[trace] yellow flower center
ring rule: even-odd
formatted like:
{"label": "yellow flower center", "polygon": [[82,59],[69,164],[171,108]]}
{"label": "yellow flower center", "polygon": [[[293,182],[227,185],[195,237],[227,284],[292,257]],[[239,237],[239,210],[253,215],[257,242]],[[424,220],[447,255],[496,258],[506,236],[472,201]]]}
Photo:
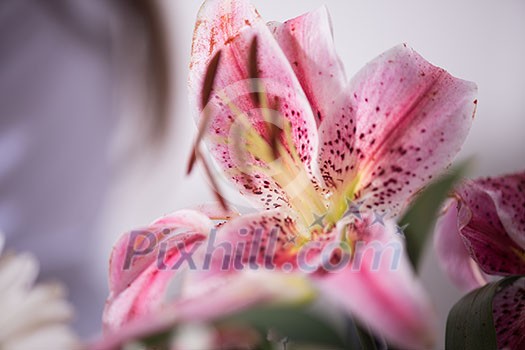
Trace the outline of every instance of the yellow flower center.
{"label": "yellow flower center", "polygon": [[[224,103],[228,105],[235,118],[231,133],[234,137],[223,141],[230,143],[231,149],[241,164],[250,164],[245,168],[240,170],[249,175],[255,172],[263,174],[271,178],[287,195],[289,203],[294,211],[298,214],[304,226],[310,228],[307,232],[301,232],[302,239],[306,241],[311,239],[313,231],[331,228],[342,218],[348,206],[348,201],[354,199],[359,177],[354,178],[342,191],[331,192],[316,183],[299,156],[293,140],[291,123],[275,110],[269,108],[268,99],[265,93],[259,93],[260,109],[258,110],[262,116],[262,121],[266,125],[269,137],[265,138],[249,119],[247,115],[225,96],[219,94]],[[272,133],[272,128],[279,131],[277,135]],[[243,162],[247,158],[251,156],[250,162]]]}

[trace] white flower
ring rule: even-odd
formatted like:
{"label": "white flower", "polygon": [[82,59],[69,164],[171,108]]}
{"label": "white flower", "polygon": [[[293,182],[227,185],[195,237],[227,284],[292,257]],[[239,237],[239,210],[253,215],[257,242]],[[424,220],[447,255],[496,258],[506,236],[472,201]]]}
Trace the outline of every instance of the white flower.
{"label": "white flower", "polygon": [[9,252],[2,254],[4,243],[4,237],[0,231],[0,350],[70,350],[78,347],[79,342],[67,323],[71,319],[73,312],[71,307],[64,299],[65,292],[59,284],[34,284],[38,271],[38,263],[34,257],[28,254],[14,254]]}

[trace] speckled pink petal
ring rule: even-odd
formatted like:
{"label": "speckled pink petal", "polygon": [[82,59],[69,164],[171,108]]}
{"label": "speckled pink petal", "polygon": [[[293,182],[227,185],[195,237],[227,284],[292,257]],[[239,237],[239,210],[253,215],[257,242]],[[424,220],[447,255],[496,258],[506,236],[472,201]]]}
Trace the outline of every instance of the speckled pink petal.
{"label": "speckled pink petal", "polygon": [[350,95],[345,93],[334,96],[332,104],[328,107],[330,112],[318,128],[319,140],[318,166],[325,185],[329,188],[336,191],[345,191],[347,186],[355,181],[358,168],[358,161],[360,153],[356,152],[355,142],[356,126],[354,109]]}
{"label": "speckled pink petal", "polygon": [[480,179],[475,181],[478,185],[482,187],[493,200],[497,210],[499,218],[509,236],[525,250],[525,172],[509,175],[493,178]]}
{"label": "speckled pink petal", "polygon": [[487,283],[485,276],[481,271],[478,265],[472,258],[460,234],[459,229],[460,223],[458,219],[458,202],[454,200],[446,204],[444,212],[437,221],[434,237],[434,244],[439,262],[441,267],[458,287],[465,291],[469,291],[478,288]]}
{"label": "speckled pink petal", "polygon": [[503,287],[498,291],[493,300],[493,311],[494,325],[496,329],[498,349],[525,349],[525,278],[520,278],[508,285]]}
{"label": "speckled pink petal", "polygon": [[349,128],[356,132],[353,136],[355,145],[349,155],[356,155],[359,160],[359,195],[366,198],[366,205],[384,210],[389,210],[393,216],[404,208],[410,198],[414,194],[448,166],[461,147],[469,130],[476,107],[476,84],[455,78],[442,69],[432,65],[406,45],[400,45],[386,52],[365,66],[351,81],[349,91],[352,97],[353,118],[346,115],[340,122],[342,132],[345,124],[350,123]]}
{"label": "speckled pink petal", "polygon": [[195,238],[202,236],[203,239],[214,226],[210,219],[203,214],[193,210],[181,210],[160,218],[147,227],[140,229],[131,231],[123,234],[113,248],[110,259],[109,270],[109,282],[110,292],[114,294],[119,294],[134,281],[146,269],[154,262],[157,256],[160,242],[166,239],[174,241],[183,241],[194,238],[188,238],[186,235],[180,235],[177,233],[186,232],[195,233]]}
{"label": "speckled pink petal", "polygon": [[[209,246],[221,247],[214,255],[212,260],[215,268],[225,270],[232,269],[236,270],[245,269],[275,269],[283,266],[290,271],[296,267],[296,248],[305,230],[296,222],[294,217],[282,210],[271,210],[258,213],[247,214],[227,222],[218,231],[216,236],[209,240]],[[232,258],[225,262],[224,258],[225,254]]]}
{"label": "speckled pink petal", "polygon": [[321,276],[316,279],[317,284],[323,292],[344,307],[360,321],[368,325],[375,332],[385,337],[388,342],[402,349],[426,349],[431,348],[435,338],[435,315],[432,307],[421,285],[418,281],[404,253],[404,245],[392,222],[385,222],[385,225],[371,224],[371,220],[366,220],[356,228],[355,236],[361,240],[361,248],[356,247],[353,260],[347,268]]}
{"label": "speckled pink petal", "polygon": [[[201,114],[199,103],[206,64],[218,49],[223,50],[215,81],[215,92],[212,96],[207,108],[211,115],[208,137],[210,150],[219,165],[243,193],[260,205],[267,208],[275,208],[289,203],[282,184],[278,185],[274,180],[275,170],[268,170],[268,161],[247,152],[245,143],[248,138],[242,123],[245,118],[254,132],[269,144],[268,128],[260,108],[255,105],[251,94],[253,90],[248,70],[250,46],[254,37],[258,38],[258,64],[260,81],[268,97],[270,109],[278,110],[281,119],[276,122],[283,128],[285,123],[291,123],[291,141],[298,154],[298,158],[295,163],[297,167],[309,169],[317,149],[317,135],[316,124],[307,99],[288,61],[266,25],[259,20],[248,8],[244,1],[212,1],[210,5],[205,5],[199,16],[194,38],[189,82],[191,101],[196,114]],[[236,108],[228,104],[231,100]],[[239,116],[239,111],[247,117]],[[262,149],[260,144],[257,149]]]}
{"label": "speckled pink petal", "polygon": [[[207,0],[203,4],[198,13],[193,36],[190,63],[190,85],[202,85],[207,66],[217,50],[223,48],[225,43],[229,42],[238,35],[240,31],[262,21],[255,7],[248,0]],[[200,100],[201,96],[201,91],[197,90],[194,96],[189,97]]]}
{"label": "speckled pink petal", "polygon": [[334,113],[332,106],[334,99],[342,93],[347,81],[343,66],[335,50],[331,20],[327,8],[323,6],[319,9],[287,21],[282,24],[275,22],[268,23],[270,28],[288,59],[306,94],[318,123],[322,121],[326,115]]}
{"label": "speckled pink petal", "polygon": [[460,232],[472,256],[480,266],[483,271],[489,274],[504,275],[514,275],[525,274],[525,250],[516,243],[509,235],[500,218],[500,213],[493,192],[487,191],[485,186],[479,181],[469,181],[458,187],[457,193],[460,198],[459,223]]}
{"label": "speckled pink petal", "polygon": [[347,90],[348,85],[343,67],[335,50],[331,22],[326,6],[322,8],[281,24],[273,22],[269,25],[284,52],[287,56],[311,104],[318,125],[319,145],[318,166],[326,187],[333,189],[344,187],[347,182],[352,182],[356,169],[356,158],[354,151],[354,129],[355,125],[351,97]]}

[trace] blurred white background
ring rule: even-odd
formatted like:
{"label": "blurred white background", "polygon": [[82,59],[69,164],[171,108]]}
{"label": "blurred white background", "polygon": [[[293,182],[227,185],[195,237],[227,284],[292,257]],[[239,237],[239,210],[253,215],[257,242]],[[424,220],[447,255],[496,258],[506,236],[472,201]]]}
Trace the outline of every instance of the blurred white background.
{"label": "blurred white background", "polygon": [[[254,0],[264,19],[283,21],[324,5],[328,7],[332,17],[336,46],[350,77],[366,63],[382,52],[397,44],[406,42],[433,64],[443,67],[457,77],[476,82],[479,88],[479,101],[476,119],[460,157],[475,155],[476,165],[472,176],[496,175],[525,169],[525,39],[525,2],[518,0],[496,1],[421,1],[417,0],[375,1],[304,0],[300,1]],[[186,80],[193,25],[201,1],[165,1],[166,15],[169,19],[174,68],[173,76],[178,94],[173,102],[173,125],[166,150],[153,161],[149,159],[131,169],[112,191],[101,230],[100,243],[104,248],[97,262],[102,282],[106,272],[106,258],[112,243],[122,231],[145,224],[165,213],[213,199],[200,173],[187,178],[184,174],[186,161],[195,128],[186,97]],[[444,335],[444,324],[448,310],[461,295],[440,272],[430,251],[421,274],[425,284],[434,299],[437,311],[441,319],[440,330]]]}

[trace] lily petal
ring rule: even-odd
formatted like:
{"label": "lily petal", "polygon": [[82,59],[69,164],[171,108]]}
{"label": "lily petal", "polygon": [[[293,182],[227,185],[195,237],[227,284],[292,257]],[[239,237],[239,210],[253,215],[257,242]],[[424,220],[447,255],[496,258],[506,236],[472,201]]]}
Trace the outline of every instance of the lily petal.
{"label": "lily petal", "polygon": [[110,261],[110,294],[105,307],[103,321],[105,329],[116,329],[136,318],[151,312],[164,302],[166,298],[167,286],[174,277],[177,270],[172,268],[181,258],[181,251],[187,252],[192,250],[194,245],[203,241],[214,226],[210,219],[205,215],[193,210],[181,210],[165,216],[153,222],[149,227],[124,234],[113,249]]}
{"label": "lily petal", "polygon": [[282,24],[274,22],[268,24],[296,74],[315,114],[317,123],[321,122],[325,116],[334,112],[331,107],[335,98],[342,92],[347,83],[344,68],[335,50],[331,19],[327,9],[324,5],[319,9],[287,21]]}
{"label": "lily petal", "polygon": [[[222,50],[221,59],[215,79],[215,90],[205,111],[211,115],[208,139],[212,154],[219,165],[237,186],[242,193],[253,199],[260,206],[271,208],[287,205],[289,201],[283,188],[298,177],[283,180],[283,167],[270,167],[275,160],[271,153],[268,113],[279,112],[278,127],[288,130],[289,139],[280,139],[284,149],[281,154],[287,153],[291,160],[286,163],[301,173],[310,168],[317,152],[317,133],[315,120],[307,99],[287,59],[270,31],[245,1],[208,1],[200,12],[194,38],[189,83],[194,109],[199,116],[203,111],[197,103],[200,99],[206,65],[217,50]],[[269,106],[258,106],[253,100],[254,87],[248,69],[251,43],[256,36],[258,45],[258,86],[264,89]],[[281,169],[279,174],[275,172],[277,168]]]}
{"label": "lily petal", "polygon": [[366,324],[374,331],[383,336],[394,345],[406,349],[426,349],[431,347],[434,341],[435,314],[404,253],[404,247],[400,237],[396,232],[395,225],[389,221],[384,225],[374,224],[370,225],[371,220],[366,220],[355,227],[356,233],[363,241],[357,242],[353,260],[347,268],[318,277],[316,281],[321,290],[344,307],[360,321]]}
{"label": "lily petal", "polygon": [[497,334],[498,349],[521,349],[525,348],[525,333],[522,331],[525,324],[525,278],[519,278],[510,285],[504,286],[502,290],[498,291],[493,300],[493,312],[494,324]]}
{"label": "lily petal", "polygon": [[[170,303],[166,303],[160,307],[153,313],[139,315],[118,327],[107,328],[104,338],[92,344],[89,348],[95,350],[112,350],[134,341],[172,330],[176,325],[181,323],[185,324],[209,322],[257,304],[275,301],[280,302],[300,302],[312,297],[313,291],[306,282],[298,277],[275,272],[245,270],[240,272],[220,275],[208,275],[201,280],[202,274],[191,272],[190,277],[198,275],[198,281],[194,280],[187,284],[192,287],[192,291],[185,291],[184,295]],[[212,348],[221,348],[220,343]]]}
{"label": "lily petal", "polygon": [[[207,0],[203,4],[199,11],[194,31],[191,53],[190,70],[190,84],[202,85],[207,66],[214,55],[221,48],[239,34],[242,29],[252,26],[254,23],[262,21],[257,11],[249,1],[243,0]],[[200,101],[202,91],[198,90],[195,94]]]}
{"label": "lily petal", "polygon": [[[123,234],[114,247],[111,254],[109,269],[109,285],[111,294],[118,294],[126,288],[155,261],[158,255],[159,244],[162,240],[166,239],[184,242],[197,238],[201,239],[210,232],[214,226],[210,219],[206,216],[194,210],[180,210],[160,218],[147,227],[139,230],[134,230]],[[181,230],[197,233],[194,238],[190,238],[184,235],[176,235]]]}
{"label": "lily petal", "polygon": [[475,181],[478,185],[482,187],[492,199],[497,209],[499,218],[509,236],[525,250],[525,172],[519,173],[493,178],[480,179]]}
{"label": "lily petal", "polygon": [[467,248],[464,243],[459,231],[458,208],[459,203],[453,200],[446,204],[445,210],[437,222],[434,237],[434,245],[441,267],[458,287],[465,291],[469,291],[480,287],[486,284],[487,280],[477,264],[471,257]]}
{"label": "lily petal", "polygon": [[[273,270],[285,265],[289,272],[296,267],[296,247],[301,239],[301,229],[293,217],[282,210],[270,210],[263,212],[243,215],[228,222],[218,230],[216,237],[210,237],[206,251],[215,254],[207,259],[212,262],[215,267],[221,270],[230,270],[255,269]],[[223,250],[220,254],[216,254],[218,246]]]}
{"label": "lily petal", "polygon": [[237,217],[241,215],[237,210],[230,205],[228,209],[224,209],[220,203],[221,202],[208,202],[202,204],[196,205],[193,209],[207,216],[212,220],[228,220],[232,218]]}
{"label": "lily petal", "polygon": [[[313,292],[303,277],[273,271],[291,250],[285,241],[295,225],[282,211],[267,211],[263,213],[238,217],[222,225],[219,231],[213,230],[208,236],[194,231],[208,229],[211,224],[206,215],[190,210],[183,210],[154,221],[147,231],[156,240],[153,248],[149,242],[147,252],[140,245],[137,261],[131,263],[135,271],[128,273],[124,266],[129,259],[121,256],[128,253],[126,246],[136,247],[129,233],[115,249],[112,265],[114,279],[111,294],[106,304],[103,317],[106,338],[93,346],[95,350],[109,349],[125,342],[168,329],[179,322],[206,322],[257,303],[273,300],[286,301],[296,301],[311,297]],[[265,247],[265,251],[271,259],[263,267],[251,268],[249,256],[255,248],[257,254],[261,253],[260,247]],[[235,258],[229,266],[216,268],[215,261],[220,261],[224,255]],[[241,251],[239,262],[247,265],[237,266],[237,251]],[[211,258],[219,258],[207,263],[207,253],[212,253]],[[172,230],[186,228],[182,233],[174,234]],[[163,231],[157,234],[162,227],[169,227],[170,232]],[[222,249],[226,252],[222,255],[215,253]],[[272,239],[272,229],[277,235]],[[208,298],[211,293],[214,297]]]}
{"label": "lily petal", "polygon": [[207,237],[199,233],[183,233],[164,240],[156,247],[154,256],[140,261],[141,265],[148,264],[139,268],[134,274],[139,273],[126,287],[117,293],[112,291],[106,303],[103,316],[104,330],[109,331],[115,331],[132,321],[157,312],[166,302],[170,297],[170,284],[179,283],[171,289],[178,291],[183,280],[186,266],[178,266],[185,262],[182,258],[182,253],[194,252],[194,245],[198,245]]}
{"label": "lily petal", "polygon": [[472,256],[486,274],[507,275],[518,275],[525,274],[525,250],[510,237],[508,232],[502,223],[501,216],[502,210],[497,207],[504,196],[500,193],[487,190],[485,181],[467,181],[457,189],[457,194],[460,198],[459,223],[460,232]]}
{"label": "lily petal", "polygon": [[[338,188],[354,177],[356,157],[353,153],[354,147],[354,120],[352,102],[349,94],[345,93],[347,85],[346,75],[342,64],[335,50],[331,21],[327,8],[321,8],[281,24],[274,22],[268,24],[291,64],[307,96],[319,127],[319,170],[325,184],[328,188]],[[325,119],[329,120],[323,123]]]}
{"label": "lily petal", "polygon": [[[341,132],[349,132],[355,146],[350,149],[347,156],[357,156],[359,162],[357,195],[365,198],[367,206],[391,212],[392,217],[405,207],[411,197],[449,164],[460,148],[469,130],[477,103],[475,99],[476,89],[475,84],[455,78],[442,69],[432,65],[411,49],[404,45],[400,45],[386,52],[365,66],[351,81],[348,93],[353,98],[348,113],[341,113],[338,120],[325,119],[324,124],[337,125]],[[324,153],[330,152],[330,148],[326,148]],[[321,160],[326,155],[320,154]]]}
{"label": "lily petal", "polygon": [[353,186],[357,178],[357,165],[359,157],[361,151],[357,152],[356,144],[356,126],[354,109],[351,97],[346,93],[342,93],[333,96],[334,100],[329,107],[330,111],[319,127],[319,149],[318,160],[320,172],[324,182],[325,186],[346,196],[348,191],[353,191]]}

